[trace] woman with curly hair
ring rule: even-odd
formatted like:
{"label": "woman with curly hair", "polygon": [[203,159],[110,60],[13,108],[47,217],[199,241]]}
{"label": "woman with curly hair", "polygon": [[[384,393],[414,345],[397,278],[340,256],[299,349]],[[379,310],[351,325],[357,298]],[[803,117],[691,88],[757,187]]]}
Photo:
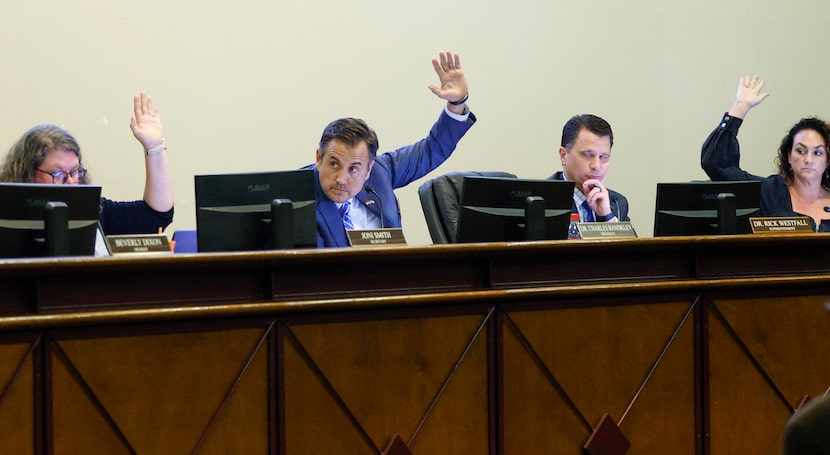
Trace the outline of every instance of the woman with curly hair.
{"label": "woman with curly hair", "polygon": [[[153,108],[151,98],[143,92],[134,97],[134,114],[130,126],[134,136],[143,146],[145,157],[145,186],[143,200],[118,202],[102,198],[99,218],[102,229],[105,235],[155,233],[161,228],[165,228],[173,221],[173,198],[161,121],[158,109]],[[0,168],[0,181],[9,182],[52,184],[90,184],[87,169],[83,166],[81,151],[77,141],[68,131],[56,125],[40,124],[30,129],[12,146]]]}
{"label": "woman with curly hair", "polygon": [[830,179],[827,149],[830,142],[830,124],[815,117],[803,118],[795,124],[781,142],[775,161],[779,173],[765,178],[748,173],[740,168],[740,150],[737,138],[738,130],[748,112],[763,101],[770,94],[761,92],[766,82],[757,77],[741,77],[735,102],[702,146],[701,167],[712,180],[761,180],[761,216],[807,216],[812,219],[814,230],[821,232],[830,232]]}

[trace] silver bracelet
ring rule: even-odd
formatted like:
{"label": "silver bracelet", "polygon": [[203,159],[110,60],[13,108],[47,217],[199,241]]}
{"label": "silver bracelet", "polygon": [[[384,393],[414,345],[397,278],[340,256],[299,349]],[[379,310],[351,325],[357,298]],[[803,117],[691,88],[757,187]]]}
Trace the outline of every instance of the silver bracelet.
{"label": "silver bracelet", "polygon": [[148,155],[147,156],[156,154],[166,150],[166,143],[164,138],[162,138],[162,143],[159,145],[155,147],[149,149],[145,149],[145,155]]}

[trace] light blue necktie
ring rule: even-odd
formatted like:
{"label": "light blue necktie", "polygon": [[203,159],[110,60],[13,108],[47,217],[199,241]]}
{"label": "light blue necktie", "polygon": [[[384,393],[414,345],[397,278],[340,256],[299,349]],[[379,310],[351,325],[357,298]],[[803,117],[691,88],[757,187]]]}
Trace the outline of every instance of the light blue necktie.
{"label": "light blue necktie", "polygon": [[350,202],[346,201],[342,206],[340,211],[343,222],[344,227],[346,230],[350,230],[354,229],[353,223],[350,217]]}
{"label": "light blue necktie", "polygon": [[588,200],[582,201],[582,205],[586,212],[585,222],[595,222],[594,216],[592,211],[587,201]]}

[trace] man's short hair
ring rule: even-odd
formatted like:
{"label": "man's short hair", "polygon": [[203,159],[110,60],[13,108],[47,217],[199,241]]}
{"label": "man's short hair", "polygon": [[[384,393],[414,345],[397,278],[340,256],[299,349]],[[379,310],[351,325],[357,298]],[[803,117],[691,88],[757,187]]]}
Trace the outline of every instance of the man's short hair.
{"label": "man's short hair", "polygon": [[596,135],[602,137],[608,136],[613,147],[613,133],[610,124],[605,120],[597,116],[590,114],[580,114],[572,117],[568,120],[563,128],[561,142],[561,146],[567,150],[570,150],[579,133],[583,128]]}
{"label": "man's short hair", "polygon": [[365,142],[368,148],[370,161],[374,161],[379,146],[378,139],[375,131],[368,126],[366,122],[361,119],[353,118],[342,118],[333,121],[327,125],[323,132],[319,145],[320,152],[324,155],[328,145],[331,140],[336,139],[349,147],[356,147],[361,142]]}

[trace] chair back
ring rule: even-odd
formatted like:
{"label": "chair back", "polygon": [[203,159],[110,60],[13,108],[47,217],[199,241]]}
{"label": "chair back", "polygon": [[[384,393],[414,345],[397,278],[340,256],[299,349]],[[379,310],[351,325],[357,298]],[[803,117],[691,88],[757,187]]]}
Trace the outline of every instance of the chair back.
{"label": "chair back", "polygon": [[517,178],[515,174],[499,171],[469,171],[465,172],[453,172],[445,174],[425,182],[419,187],[418,192],[430,235],[434,244],[455,243],[464,177],[469,176]]}

